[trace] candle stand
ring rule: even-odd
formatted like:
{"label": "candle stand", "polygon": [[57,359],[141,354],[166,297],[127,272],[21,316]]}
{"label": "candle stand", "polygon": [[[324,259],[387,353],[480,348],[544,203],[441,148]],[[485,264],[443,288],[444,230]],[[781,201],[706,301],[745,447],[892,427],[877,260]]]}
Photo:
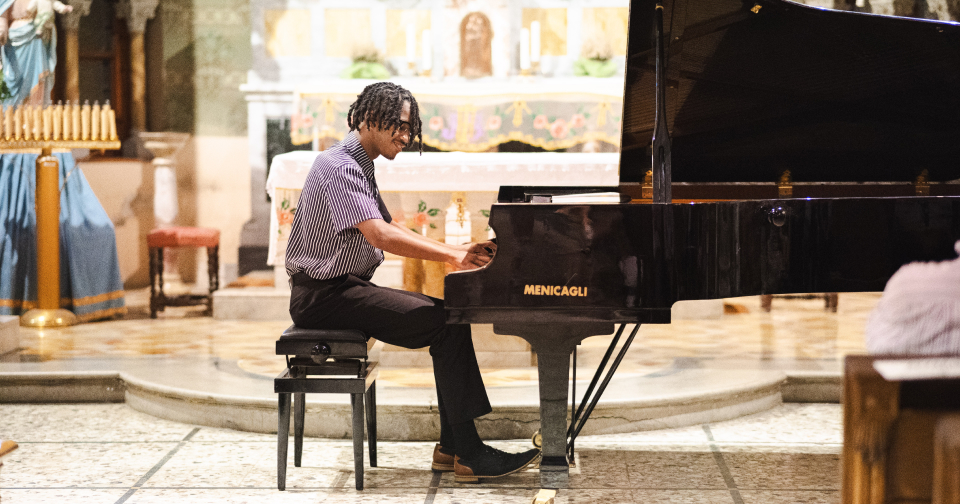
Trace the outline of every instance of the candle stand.
{"label": "candle stand", "polygon": [[53,149],[119,149],[121,145],[117,137],[115,115],[108,103],[101,108],[98,102],[91,106],[86,102],[82,107],[78,104],[36,106],[28,105],[8,107],[2,111],[3,133],[0,143],[0,153],[39,153],[36,164],[35,204],[37,247],[37,307],[21,315],[21,325],[32,327],[62,327],[76,324],[78,318],[70,311],[60,307],[60,259],[59,236],[60,198],[58,159],[53,154]]}

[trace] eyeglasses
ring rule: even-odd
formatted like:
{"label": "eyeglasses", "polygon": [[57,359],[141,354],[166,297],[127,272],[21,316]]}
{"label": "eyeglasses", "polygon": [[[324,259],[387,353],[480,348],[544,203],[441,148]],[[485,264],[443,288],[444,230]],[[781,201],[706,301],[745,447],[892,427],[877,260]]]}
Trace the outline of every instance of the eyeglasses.
{"label": "eyeglasses", "polygon": [[411,124],[407,121],[400,121],[400,125],[396,134],[399,135],[407,135],[411,134],[412,128]]}

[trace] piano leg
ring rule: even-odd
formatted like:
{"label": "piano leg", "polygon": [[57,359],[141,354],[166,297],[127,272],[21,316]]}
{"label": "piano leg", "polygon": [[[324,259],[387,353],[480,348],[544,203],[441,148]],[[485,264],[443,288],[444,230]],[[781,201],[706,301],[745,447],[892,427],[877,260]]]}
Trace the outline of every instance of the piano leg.
{"label": "piano leg", "polygon": [[540,465],[541,488],[555,489],[567,487],[569,465],[566,455],[566,444],[570,356],[577,343],[588,336],[612,334],[614,330],[613,323],[595,323],[589,324],[552,325],[546,324],[494,324],[494,333],[519,336],[529,342],[537,355],[538,366],[542,446],[542,459]]}

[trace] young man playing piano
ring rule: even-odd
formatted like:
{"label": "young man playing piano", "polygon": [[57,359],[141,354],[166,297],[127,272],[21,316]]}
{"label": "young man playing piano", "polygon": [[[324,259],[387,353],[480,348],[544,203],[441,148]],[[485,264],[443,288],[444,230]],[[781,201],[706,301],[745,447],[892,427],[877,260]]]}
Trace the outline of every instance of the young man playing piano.
{"label": "young man playing piano", "polygon": [[447,263],[458,270],[478,268],[488,263],[497,246],[490,242],[453,246],[421,236],[393,221],[382,200],[374,176],[373,160],[381,155],[391,160],[417,136],[422,150],[421,122],[417,102],[410,92],[393,83],[383,82],[367,86],[348,110],[349,133],[343,141],[317,156],[301,194],[286,252],[286,267],[292,286],[290,312],[295,325],[306,328],[360,330],[371,338],[406,348],[430,348],[436,382],[441,431],[440,442],[435,448],[432,465],[434,471],[454,471],[457,481],[470,482],[506,475],[523,469],[538,458],[538,449],[512,455],[485,445],[479,437],[473,420],[491,411],[475,355],[469,325],[446,325],[442,300],[414,293],[377,286],[369,282],[385,251],[402,256]]}

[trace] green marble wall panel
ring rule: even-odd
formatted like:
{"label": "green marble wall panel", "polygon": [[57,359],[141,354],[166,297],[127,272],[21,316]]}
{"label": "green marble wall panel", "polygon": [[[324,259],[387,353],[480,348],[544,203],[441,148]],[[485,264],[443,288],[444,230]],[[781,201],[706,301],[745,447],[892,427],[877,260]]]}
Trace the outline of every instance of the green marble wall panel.
{"label": "green marble wall panel", "polygon": [[164,0],[160,5],[163,21],[167,127],[171,130],[211,136],[245,136],[247,128],[246,103],[239,87],[245,80],[251,64],[249,0]]}

